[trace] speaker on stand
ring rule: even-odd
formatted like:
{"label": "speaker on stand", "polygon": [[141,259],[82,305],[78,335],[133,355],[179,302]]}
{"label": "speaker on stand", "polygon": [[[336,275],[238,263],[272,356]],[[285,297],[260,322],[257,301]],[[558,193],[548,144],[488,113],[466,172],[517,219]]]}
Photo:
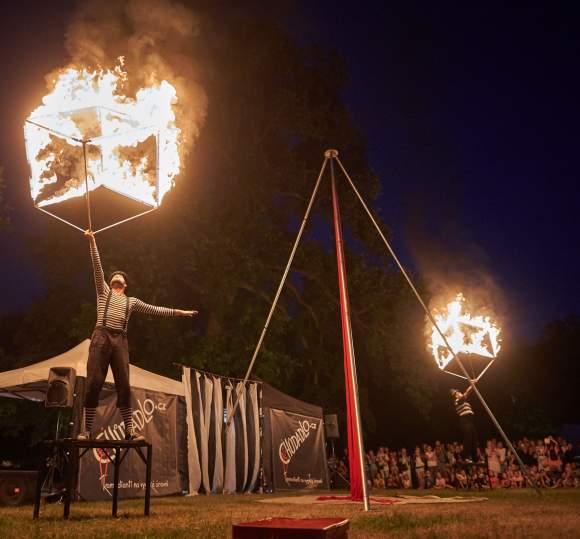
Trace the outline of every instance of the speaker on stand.
{"label": "speaker on stand", "polygon": [[[45,408],[58,408],[58,412],[55,436],[55,440],[60,439],[60,434],[62,414],[63,409],[73,408],[75,393],[74,392],[76,381],[76,372],[74,368],[66,367],[52,367],[49,372],[47,392],[45,398]],[[41,494],[45,499],[53,501],[60,499],[64,492],[64,488],[56,486],[56,477],[63,478],[64,464],[59,456],[59,452],[55,449],[54,453],[47,458],[47,473],[41,489]]]}
{"label": "speaker on stand", "polygon": [[[339,433],[337,414],[324,415],[324,423],[326,440],[330,441],[331,447],[331,453],[328,459],[329,477],[329,481],[331,488],[338,488],[341,486],[350,486],[348,479],[340,473],[338,464],[340,463],[336,456],[334,442],[340,438]],[[338,478],[342,479],[343,485],[338,485]]]}

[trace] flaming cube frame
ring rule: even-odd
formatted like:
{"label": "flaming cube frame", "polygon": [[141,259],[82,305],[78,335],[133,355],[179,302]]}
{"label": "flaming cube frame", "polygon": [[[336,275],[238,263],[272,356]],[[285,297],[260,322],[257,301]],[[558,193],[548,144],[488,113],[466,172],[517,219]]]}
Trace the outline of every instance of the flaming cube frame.
{"label": "flaming cube frame", "polygon": [[171,188],[172,178],[165,174],[161,149],[165,139],[163,130],[155,126],[142,125],[127,115],[103,106],[94,106],[26,119],[24,127],[26,152],[31,171],[30,188],[35,207],[53,217],[79,230],[85,230],[44,208],[74,197],[84,196],[86,200],[88,228],[92,230],[90,198],[90,191],[103,187],[145,205],[148,209],[138,214],[95,231],[97,233],[146,214],[158,208],[164,194]]}
{"label": "flaming cube frame", "polygon": [[[499,348],[496,341],[491,333],[495,328],[483,328],[480,324],[467,322],[464,321],[457,324],[457,329],[461,331],[464,335],[466,330],[474,334],[478,352],[473,350],[476,346],[466,338],[461,349],[453,350],[455,354],[460,355],[467,359],[474,375],[473,380],[480,380],[485,373],[497,358]],[[456,366],[453,356],[437,331],[433,331],[433,336],[437,339],[432,346],[436,363],[439,369],[449,374],[467,380],[467,378],[461,372],[455,372],[451,369]],[[473,358],[476,358],[478,364],[481,369],[477,375],[473,370],[474,368]],[[487,341],[485,347],[480,346],[484,340]],[[482,352],[486,349],[486,353]]]}

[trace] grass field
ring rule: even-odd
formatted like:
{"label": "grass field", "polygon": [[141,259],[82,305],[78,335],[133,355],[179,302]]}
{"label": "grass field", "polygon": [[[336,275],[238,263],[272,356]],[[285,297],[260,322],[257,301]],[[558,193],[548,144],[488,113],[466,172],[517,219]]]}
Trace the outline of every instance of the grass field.
{"label": "grass field", "polygon": [[[143,500],[120,501],[119,518],[111,519],[109,502],[72,504],[71,518],[68,522],[62,521],[62,504],[49,504],[42,508],[41,517],[36,521],[32,521],[32,507],[0,508],[0,538],[73,537],[91,538],[134,537],[169,538],[180,537],[209,539],[231,537],[231,523],[276,516],[291,517],[314,517],[337,516],[351,519],[349,538],[409,537],[418,538],[580,538],[580,490],[546,490],[540,499],[534,491],[524,490],[484,492],[488,501],[461,504],[387,506],[375,507],[372,512],[365,514],[359,505],[287,505],[258,503],[259,499],[274,497],[259,495],[176,497],[152,499],[152,515],[148,518],[142,517]],[[382,491],[372,494],[393,495],[394,491]],[[405,494],[424,495],[425,492],[405,491]],[[456,495],[452,490],[441,495]]]}

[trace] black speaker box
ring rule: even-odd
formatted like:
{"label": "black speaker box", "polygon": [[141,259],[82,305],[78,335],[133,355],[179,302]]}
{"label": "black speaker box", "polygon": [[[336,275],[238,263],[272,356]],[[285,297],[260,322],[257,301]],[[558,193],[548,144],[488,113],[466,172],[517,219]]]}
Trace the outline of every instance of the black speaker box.
{"label": "black speaker box", "polygon": [[5,470],[0,470],[0,506],[16,506],[33,502],[36,485],[37,471]]}
{"label": "black speaker box", "polygon": [[54,367],[49,370],[48,386],[46,394],[45,403],[45,407],[72,407],[73,403],[74,391],[76,379],[76,372],[74,368],[66,367]]}
{"label": "black speaker box", "polygon": [[324,415],[325,435],[327,440],[334,440],[339,439],[339,432],[337,415],[335,414]]}

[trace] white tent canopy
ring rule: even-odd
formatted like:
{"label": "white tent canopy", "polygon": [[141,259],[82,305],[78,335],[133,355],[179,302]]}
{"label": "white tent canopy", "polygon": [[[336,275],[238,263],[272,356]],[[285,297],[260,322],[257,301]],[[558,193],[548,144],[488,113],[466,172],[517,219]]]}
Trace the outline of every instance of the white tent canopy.
{"label": "white tent canopy", "polygon": [[[0,397],[22,398],[32,400],[44,400],[49,372],[52,367],[71,367],[75,369],[77,376],[86,378],[86,371],[90,340],[86,339],[72,349],[49,359],[17,369],[0,373]],[[130,364],[130,381],[131,387],[135,387],[158,391],[163,393],[184,396],[183,383],[145,370]],[[113,384],[114,380],[110,367],[105,381]]]}

